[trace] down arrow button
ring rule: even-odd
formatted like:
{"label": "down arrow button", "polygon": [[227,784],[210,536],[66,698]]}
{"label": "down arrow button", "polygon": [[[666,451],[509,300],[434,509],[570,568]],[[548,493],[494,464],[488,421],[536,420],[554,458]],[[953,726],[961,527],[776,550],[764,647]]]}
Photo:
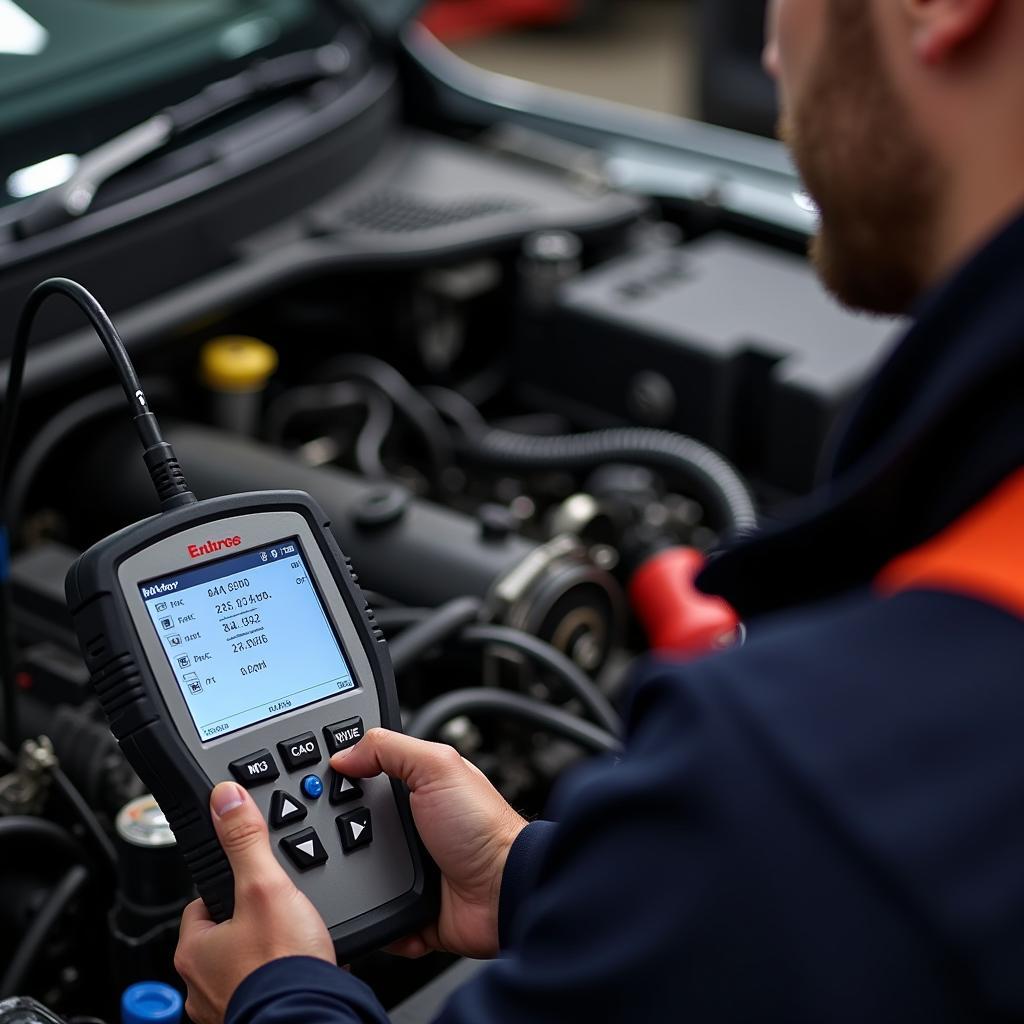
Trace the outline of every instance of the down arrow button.
{"label": "down arrow button", "polygon": [[327,853],[314,829],[309,828],[301,832],[281,840],[280,844],[296,867],[303,871],[324,864],[328,859]]}

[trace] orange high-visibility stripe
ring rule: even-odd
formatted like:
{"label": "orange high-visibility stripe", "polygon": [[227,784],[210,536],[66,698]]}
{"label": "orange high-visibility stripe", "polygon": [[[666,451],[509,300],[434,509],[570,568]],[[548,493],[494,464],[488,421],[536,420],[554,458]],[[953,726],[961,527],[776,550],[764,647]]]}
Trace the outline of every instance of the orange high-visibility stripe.
{"label": "orange high-visibility stripe", "polygon": [[1024,469],[1014,473],[989,496],[931,541],[895,559],[877,577],[876,586],[884,594],[923,589],[951,591],[1000,607],[1024,619]]}

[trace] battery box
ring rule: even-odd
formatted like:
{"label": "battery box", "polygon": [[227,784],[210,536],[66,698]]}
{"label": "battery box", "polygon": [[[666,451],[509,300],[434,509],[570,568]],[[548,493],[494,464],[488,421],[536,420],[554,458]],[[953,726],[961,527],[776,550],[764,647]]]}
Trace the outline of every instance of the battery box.
{"label": "battery box", "polygon": [[805,259],[748,241],[711,234],[691,244],[633,254],[586,272],[564,285],[554,304],[525,324],[516,354],[524,398],[536,406],[563,411],[591,427],[625,422],[677,430],[717,447],[756,481],[783,492],[800,493],[812,487],[831,431],[853,396],[890,349],[902,326],[898,322],[849,313],[827,294]]}

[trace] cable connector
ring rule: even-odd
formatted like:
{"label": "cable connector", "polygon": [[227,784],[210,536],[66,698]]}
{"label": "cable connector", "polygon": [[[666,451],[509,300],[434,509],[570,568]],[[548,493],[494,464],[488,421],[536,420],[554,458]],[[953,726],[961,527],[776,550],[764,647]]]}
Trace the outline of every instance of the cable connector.
{"label": "cable connector", "polygon": [[171,444],[167,442],[160,442],[145,450],[143,457],[161,504],[161,510],[165,512],[178,508],[194,504],[198,501],[190,488]]}
{"label": "cable connector", "polygon": [[132,419],[144,450],[144,459],[163,511],[194,504],[196,499],[189,486],[171,445],[164,440],[156,417],[149,408],[145,395],[140,388],[133,396],[139,410]]}

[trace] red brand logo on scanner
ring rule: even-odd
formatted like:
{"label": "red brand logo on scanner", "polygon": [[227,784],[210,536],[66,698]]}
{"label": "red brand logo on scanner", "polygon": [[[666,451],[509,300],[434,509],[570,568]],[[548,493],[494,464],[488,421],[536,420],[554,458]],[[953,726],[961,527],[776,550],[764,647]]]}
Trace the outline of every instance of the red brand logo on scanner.
{"label": "red brand logo on scanner", "polygon": [[218,540],[210,540],[205,542],[200,545],[189,545],[187,550],[190,558],[195,559],[218,551],[225,548],[232,548],[241,545],[241,536],[235,536]]}

